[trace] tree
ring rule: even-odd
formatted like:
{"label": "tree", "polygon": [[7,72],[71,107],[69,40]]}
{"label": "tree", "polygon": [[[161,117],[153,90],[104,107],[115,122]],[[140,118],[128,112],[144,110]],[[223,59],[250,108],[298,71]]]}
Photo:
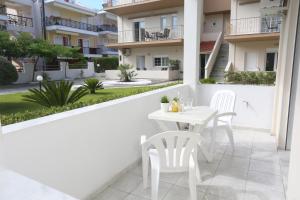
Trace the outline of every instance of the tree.
{"label": "tree", "polygon": [[18,77],[18,74],[15,67],[4,57],[0,56],[0,85],[3,85],[11,83],[17,81]]}

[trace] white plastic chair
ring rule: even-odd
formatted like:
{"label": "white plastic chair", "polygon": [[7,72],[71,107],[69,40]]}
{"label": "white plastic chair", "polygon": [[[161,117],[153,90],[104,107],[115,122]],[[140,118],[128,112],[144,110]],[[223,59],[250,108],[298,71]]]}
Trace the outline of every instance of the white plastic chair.
{"label": "white plastic chair", "polygon": [[169,173],[189,172],[189,184],[191,196],[191,200],[196,200],[197,196],[196,185],[201,182],[199,167],[198,169],[197,154],[197,144],[198,144],[200,135],[191,132],[181,131],[168,131],[152,136],[147,141],[144,135],[141,140],[142,146],[143,172],[144,187],[147,187],[149,159],[150,157],[151,167],[151,178],[152,200],[158,200],[158,193],[160,172]]}
{"label": "white plastic chair", "polygon": [[232,148],[234,151],[234,140],[232,128],[232,118],[237,114],[234,112],[235,102],[236,96],[234,92],[229,90],[220,90],[222,91],[217,91],[213,96],[210,103],[210,108],[211,108],[218,111],[218,113],[215,117],[212,124],[208,125],[208,128],[210,128],[212,132],[212,139],[211,150],[213,150],[215,141],[216,139],[216,133],[220,130],[225,130],[229,139]]}

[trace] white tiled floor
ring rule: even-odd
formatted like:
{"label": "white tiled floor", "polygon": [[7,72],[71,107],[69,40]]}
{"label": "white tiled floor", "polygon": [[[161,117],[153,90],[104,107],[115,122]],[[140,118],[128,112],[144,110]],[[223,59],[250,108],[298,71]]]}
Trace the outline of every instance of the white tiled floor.
{"label": "white tiled floor", "polygon": [[[217,153],[213,162],[207,164],[202,155],[199,155],[199,162],[201,174],[203,181],[198,188],[198,200],[285,200],[285,193],[287,186],[287,179],[289,159],[289,152],[280,151],[276,151],[275,138],[268,133],[245,130],[234,130],[236,149],[233,153],[231,148],[228,144],[227,139],[221,132],[219,135]],[[143,189],[142,179],[141,166],[139,165],[120,178],[103,192],[99,194],[95,200],[147,200],[151,199],[151,188]],[[162,174],[159,190],[159,200],[189,200],[189,192],[187,174]]]}

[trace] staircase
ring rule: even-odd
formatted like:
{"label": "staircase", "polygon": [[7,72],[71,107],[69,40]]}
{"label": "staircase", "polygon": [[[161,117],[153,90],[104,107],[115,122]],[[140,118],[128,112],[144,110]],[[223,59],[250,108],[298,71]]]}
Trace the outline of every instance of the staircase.
{"label": "staircase", "polygon": [[222,81],[224,81],[224,71],[228,62],[229,52],[229,44],[227,43],[221,45],[217,58],[211,73],[210,76],[212,78],[219,82]]}

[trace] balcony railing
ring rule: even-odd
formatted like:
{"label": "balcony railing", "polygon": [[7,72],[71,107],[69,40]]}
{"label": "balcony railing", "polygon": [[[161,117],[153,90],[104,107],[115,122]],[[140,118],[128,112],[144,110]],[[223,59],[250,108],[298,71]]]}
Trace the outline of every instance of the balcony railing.
{"label": "balcony railing", "polygon": [[146,2],[150,0],[103,0],[103,3],[102,4],[103,8],[108,8],[117,6],[126,5],[132,4],[135,3]]}
{"label": "balcony railing", "polygon": [[267,17],[262,17],[244,18],[231,20],[230,33],[231,35],[248,34],[263,33],[267,33],[280,32],[280,29],[282,18],[281,16],[265,16]]}
{"label": "balcony railing", "polygon": [[135,42],[145,42],[162,41],[169,40],[182,39],[184,30],[182,25],[178,26],[166,27],[163,28],[159,27],[155,28],[143,28],[132,30],[120,31],[118,34],[118,43]]}
{"label": "balcony railing", "polygon": [[117,31],[117,27],[114,25],[102,24],[104,25],[100,25],[99,27],[101,32],[102,31],[106,31],[115,32],[116,33]]}
{"label": "balcony railing", "polygon": [[117,32],[117,27],[112,25],[102,25],[98,26],[81,22],[75,21],[70,19],[66,19],[58,17],[55,17],[51,16],[53,17],[46,17],[46,26],[49,26],[56,25],[69,27],[83,30],[95,32],[108,31]]}
{"label": "balcony railing", "polygon": [[98,52],[96,53],[101,54],[105,54],[113,52],[114,53],[118,53],[118,50],[113,48],[106,47],[105,45],[100,45],[98,48]]}
{"label": "balcony railing", "polygon": [[8,18],[8,23],[12,25],[19,26],[29,27],[33,27],[33,20],[32,18],[20,16],[11,14],[7,14]]}
{"label": "balcony railing", "polygon": [[6,15],[7,14],[6,10],[6,6],[4,5],[0,5],[0,15]]}

